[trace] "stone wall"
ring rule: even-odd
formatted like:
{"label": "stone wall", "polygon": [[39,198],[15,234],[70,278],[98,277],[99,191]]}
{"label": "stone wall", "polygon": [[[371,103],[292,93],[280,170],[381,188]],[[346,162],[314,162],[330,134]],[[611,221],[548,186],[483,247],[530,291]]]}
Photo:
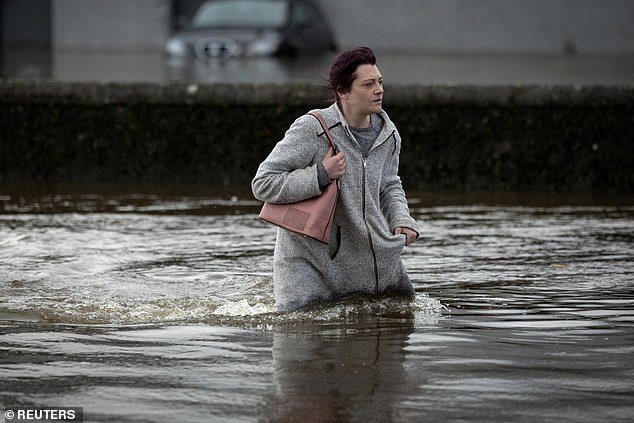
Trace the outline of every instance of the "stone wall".
{"label": "stone wall", "polygon": [[[110,84],[0,81],[0,181],[150,182],[248,185],[257,167],[295,118],[310,109],[328,105],[330,93],[312,85],[258,85]],[[630,87],[438,86],[387,86],[385,108],[396,123],[404,141],[401,157],[401,175],[406,189],[419,190],[449,189],[468,190],[522,190],[572,192],[633,192],[634,185],[634,88]]]}

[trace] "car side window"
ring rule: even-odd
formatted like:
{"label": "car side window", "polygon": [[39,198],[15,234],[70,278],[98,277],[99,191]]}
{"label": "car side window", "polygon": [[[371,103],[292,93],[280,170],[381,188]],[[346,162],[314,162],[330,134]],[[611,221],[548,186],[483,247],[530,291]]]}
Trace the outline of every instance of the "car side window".
{"label": "car side window", "polygon": [[291,26],[309,26],[314,24],[317,19],[317,13],[315,9],[311,5],[300,3],[296,3],[292,9],[291,14]]}

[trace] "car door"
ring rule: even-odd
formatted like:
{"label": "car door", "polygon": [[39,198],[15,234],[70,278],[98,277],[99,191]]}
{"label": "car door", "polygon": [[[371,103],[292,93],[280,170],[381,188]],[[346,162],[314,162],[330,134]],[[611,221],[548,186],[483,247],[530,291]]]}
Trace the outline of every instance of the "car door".
{"label": "car door", "polygon": [[321,12],[315,5],[310,2],[300,1],[293,1],[291,6],[289,22],[289,41],[300,54],[308,52],[331,51],[335,49],[335,45],[330,27]]}

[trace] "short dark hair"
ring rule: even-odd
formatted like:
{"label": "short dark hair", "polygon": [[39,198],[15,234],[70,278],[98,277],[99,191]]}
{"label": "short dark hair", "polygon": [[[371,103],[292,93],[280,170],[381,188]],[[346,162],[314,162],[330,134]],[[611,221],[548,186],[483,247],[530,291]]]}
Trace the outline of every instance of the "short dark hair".
{"label": "short dark hair", "polygon": [[327,84],[327,88],[333,91],[337,100],[339,97],[338,90],[349,90],[353,82],[356,78],[356,72],[358,65],[367,64],[376,65],[376,58],[374,53],[369,47],[358,47],[343,52],[337,56],[331,67],[329,77]]}

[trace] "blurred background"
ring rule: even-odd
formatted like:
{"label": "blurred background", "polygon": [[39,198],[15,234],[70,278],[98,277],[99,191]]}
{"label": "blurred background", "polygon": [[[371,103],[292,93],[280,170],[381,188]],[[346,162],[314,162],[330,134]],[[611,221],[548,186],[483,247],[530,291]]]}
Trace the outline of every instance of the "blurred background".
{"label": "blurred background", "polygon": [[[630,85],[634,83],[634,0],[259,0],[257,7],[242,0],[228,0],[232,5],[211,5],[199,0],[0,0],[0,77],[5,78],[30,78],[66,81],[141,82],[199,81],[204,82],[298,82],[321,83],[336,52],[360,45],[372,47],[378,55],[380,68],[388,83],[421,84],[537,84]],[[223,13],[231,19],[222,21]]]}

